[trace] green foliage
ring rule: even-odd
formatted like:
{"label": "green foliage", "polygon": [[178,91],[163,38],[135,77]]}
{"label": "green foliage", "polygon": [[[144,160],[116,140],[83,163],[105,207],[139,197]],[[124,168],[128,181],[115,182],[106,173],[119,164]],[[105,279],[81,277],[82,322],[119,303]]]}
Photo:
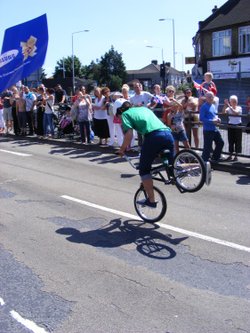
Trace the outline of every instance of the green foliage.
{"label": "green foliage", "polygon": [[[64,70],[65,76],[66,77],[72,77],[72,57],[70,56],[66,57],[68,58],[63,58],[58,61],[53,74],[54,78],[62,78],[64,77],[63,72]],[[81,63],[79,59],[75,55],[74,57],[74,61],[75,77],[77,77],[82,78],[84,74],[83,68]]]}
{"label": "green foliage", "polygon": [[111,46],[111,49],[107,52],[106,52],[104,56],[101,57],[100,66],[100,76],[99,80],[100,84],[105,85],[106,85],[112,89],[111,87],[111,83],[116,81],[118,80],[113,77],[119,77],[122,83],[126,80],[126,68],[124,63],[122,59],[122,54],[115,51],[113,46]]}
{"label": "green foliage", "polygon": [[[102,56],[100,62],[97,58],[96,61],[91,61],[90,65],[83,66],[78,58],[74,55],[74,61],[75,77],[88,79],[96,81],[98,85],[103,86],[108,86],[112,90],[119,90],[124,82],[126,81],[126,68],[124,63],[122,59],[122,54],[115,51],[113,46],[111,46],[111,49]],[[54,78],[63,78],[63,69],[66,77],[72,77],[72,57],[68,57],[58,60],[55,68],[54,75],[53,73]]]}

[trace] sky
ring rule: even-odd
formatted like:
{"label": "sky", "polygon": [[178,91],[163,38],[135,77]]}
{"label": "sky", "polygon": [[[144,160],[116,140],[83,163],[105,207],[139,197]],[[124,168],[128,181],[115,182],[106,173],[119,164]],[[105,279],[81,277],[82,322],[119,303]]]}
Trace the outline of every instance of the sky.
{"label": "sky", "polygon": [[[73,52],[79,59],[83,65],[89,65],[93,61],[100,59],[113,46],[115,50],[121,54],[127,70],[140,69],[150,64],[153,59],[161,63],[163,54],[164,61],[173,63],[173,36],[175,36],[175,61],[177,70],[191,70],[192,65],[185,65],[185,58],[194,56],[192,40],[198,29],[198,22],[204,20],[211,15],[214,6],[221,7],[227,0],[177,0],[173,1],[167,0],[159,0],[155,3],[151,0],[129,0],[125,1],[111,0],[100,1],[72,0],[67,2],[59,0],[44,0],[40,1],[28,0],[13,0],[10,2],[1,0],[0,42],[3,43],[5,29],[30,20],[46,13],[48,22],[49,42],[44,67],[47,77],[51,76],[55,68],[57,61],[65,57],[72,56],[72,36],[73,38]],[[88,29],[88,32],[74,33]],[[175,29],[175,34],[173,34],[173,21]],[[165,21],[158,21],[164,17]]]}

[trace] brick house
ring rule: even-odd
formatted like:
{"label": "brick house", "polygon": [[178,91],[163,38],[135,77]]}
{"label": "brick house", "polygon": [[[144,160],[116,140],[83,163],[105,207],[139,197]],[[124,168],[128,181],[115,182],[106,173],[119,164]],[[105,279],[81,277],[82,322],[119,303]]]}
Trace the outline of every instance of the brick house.
{"label": "brick house", "polygon": [[228,95],[232,93],[237,94],[242,101],[246,99],[246,96],[250,94],[250,0],[229,0],[219,8],[215,6],[211,14],[206,20],[199,22],[199,28],[196,34],[193,38],[193,44],[195,51],[196,64],[192,71],[193,78],[198,81],[202,79],[205,72],[210,70],[214,75],[214,79],[222,94]]}

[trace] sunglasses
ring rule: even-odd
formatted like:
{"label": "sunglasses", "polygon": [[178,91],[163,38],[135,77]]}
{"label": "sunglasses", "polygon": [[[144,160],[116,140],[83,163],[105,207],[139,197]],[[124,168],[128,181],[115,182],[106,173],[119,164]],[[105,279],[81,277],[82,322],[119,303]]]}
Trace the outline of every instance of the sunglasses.
{"label": "sunglasses", "polygon": [[174,91],[173,90],[169,90],[166,92],[170,93],[174,93]]}

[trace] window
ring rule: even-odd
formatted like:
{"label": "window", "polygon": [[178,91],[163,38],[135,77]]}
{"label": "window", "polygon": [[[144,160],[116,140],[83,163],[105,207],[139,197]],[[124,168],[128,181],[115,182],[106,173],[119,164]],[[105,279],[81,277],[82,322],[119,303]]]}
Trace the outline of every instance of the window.
{"label": "window", "polygon": [[219,56],[231,55],[231,30],[225,30],[223,31],[213,32],[212,38],[213,40],[212,39],[213,46],[212,44],[213,50],[213,55],[214,57]]}
{"label": "window", "polygon": [[245,26],[247,27],[243,27],[239,28],[239,53],[243,54],[246,53],[250,53],[250,26]]}

